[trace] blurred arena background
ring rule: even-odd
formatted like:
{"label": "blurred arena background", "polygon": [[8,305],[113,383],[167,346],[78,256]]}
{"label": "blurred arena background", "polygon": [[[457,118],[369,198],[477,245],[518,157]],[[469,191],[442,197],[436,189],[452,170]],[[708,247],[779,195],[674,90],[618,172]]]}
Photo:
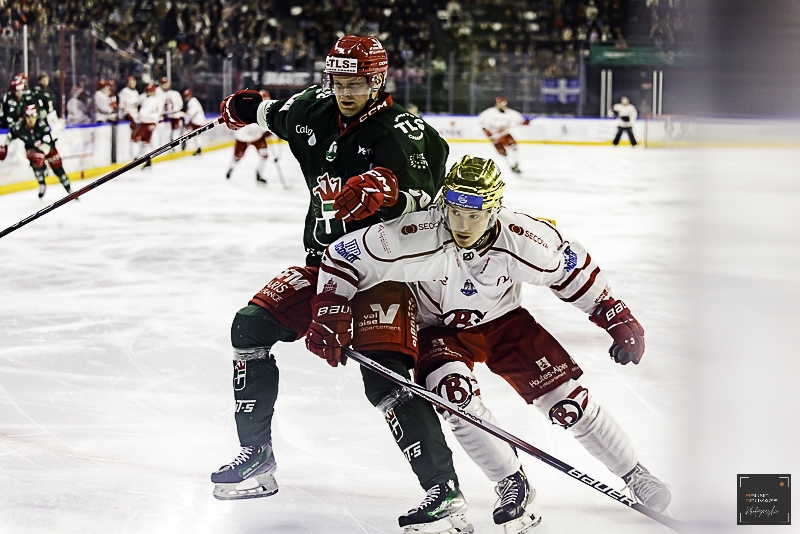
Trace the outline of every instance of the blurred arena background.
{"label": "blurred arena background", "polygon": [[[424,0],[260,0],[173,2],[166,0],[0,1],[0,82],[9,82],[22,71],[33,84],[38,74],[47,71],[56,112],[66,123],[65,159],[74,156],[71,171],[90,177],[133,157],[116,128],[127,128],[124,116],[99,126],[93,96],[103,81],[114,81],[118,91],[134,75],[139,90],[166,77],[175,90],[190,89],[212,118],[222,97],[242,88],[268,89],[273,98],[285,98],[319,80],[327,51],[337,38],[350,33],[377,35],[390,54],[388,89],[403,106],[413,105],[451,141],[476,139],[455,127],[492,105],[499,94],[526,117],[550,117],[560,127],[519,142],[609,145],[614,134],[607,110],[625,94],[639,110],[638,128],[648,148],[679,149],[674,157],[685,159],[684,172],[693,177],[694,218],[674,232],[686,245],[685,266],[693,296],[685,305],[686,332],[676,332],[698,364],[686,372],[692,385],[685,421],[686,476],[692,481],[693,520],[704,533],[734,530],[737,473],[799,473],[800,422],[791,400],[800,367],[798,360],[800,225],[800,121],[800,3],[790,0]],[[26,162],[19,158],[18,167],[0,166],[0,194],[36,187]],[[90,120],[73,128],[66,104],[73,95],[84,99]],[[571,139],[563,128],[579,130],[588,118],[609,124],[607,128]],[[211,144],[226,145],[233,138],[218,127]],[[726,164],[731,150],[737,151],[737,166]]]}

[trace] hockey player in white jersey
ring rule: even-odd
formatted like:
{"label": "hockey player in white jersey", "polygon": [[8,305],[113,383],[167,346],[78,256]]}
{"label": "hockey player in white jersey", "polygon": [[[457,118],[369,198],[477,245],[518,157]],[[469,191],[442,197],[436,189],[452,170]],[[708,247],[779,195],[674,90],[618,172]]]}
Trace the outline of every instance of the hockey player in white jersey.
{"label": "hockey player in white jersey", "polygon": [[637,143],[633,133],[633,126],[638,116],[636,107],[630,103],[628,97],[622,96],[620,103],[614,104],[609,111],[609,117],[614,117],[616,114],[616,120],[617,132],[613,141],[614,146],[618,145],[623,134],[626,133],[630,141],[632,147],[636,147]]}
{"label": "hockey player in white jersey", "polygon": [[[558,297],[590,315],[589,319],[612,335],[613,341],[609,352],[614,362],[638,364],[644,352],[644,330],[623,302],[615,299],[603,273],[580,243],[568,240],[549,222],[500,208],[505,187],[494,161],[465,156],[448,172],[437,208],[405,215],[343,236],[327,248],[320,270],[317,295],[312,301],[313,324],[307,335],[307,346],[333,365],[340,360],[342,342],[350,339],[349,299],[358,291],[388,280],[409,282],[415,292],[419,308],[419,337],[420,357],[415,371],[416,381],[477,416],[496,424],[495,418],[484,404],[473,370],[474,362],[485,362],[491,371],[504,377],[519,394],[554,423],[570,431],[580,444],[625,482],[635,500],[660,513],[670,503],[670,488],[648,472],[641,464],[631,441],[609,412],[595,403],[589,392],[577,380],[583,372],[564,349],[521,305],[522,283],[549,287]],[[542,520],[534,505],[535,490],[531,488],[512,446],[455,416],[444,415],[465,451],[496,485],[498,500],[493,516],[507,534],[527,532]]]}
{"label": "hockey player in white jersey", "polygon": [[488,108],[479,114],[479,123],[485,134],[494,145],[498,153],[506,158],[511,169],[515,173],[520,174],[516,142],[510,132],[513,127],[521,125],[528,125],[530,121],[526,119],[517,111],[507,107],[507,100],[503,97],[497,97],[495,106]]}
{"label": "hockey player in white jersey", "polygon": [[120,91],[118,96],[119,106],[119,119],[130,121],[132,131],[135,126],[137,118],[140,96],[136,88],[137,82],[135,77],[131,75],[127,79],[127,85]]}
{"label": "hockey player in white jersey", "polygon": [[[267,184],[267,180],[264,176],[267,163],[269,159],[268,138],[273,134],[268,130],[255,123],[245,126],[235,131],[234,135],[235,139],[234,151],[233,156],[226,174],[226,179],[230,179],[234,169],[242,159],[248,147],[253,146],[256,150],[261,160],[256,171],[256,182],[262,184]],[[270,93],[266,90],[261,89],[260,93],[263,100],[270,100]]]}
{"label": "hockey player in white jersey", "polygon": [[[134,159],[143,153],[148,153],[151,149],[151,142],[152,136],[162,116],[163,108],[163,101],[156,94],[156,86],[153,84],[148,84],[145,88],[145,98],[140,107],[138,115],[138,122],[132,136],[132,142],[139,147],[134,147]],[[151,166],[151,162],[149,159],[142,168],[146,168]]]}
{"label": "hockey player in white jersey", "polygon": [[[201,103],[193,94],[191,90],[187,88],[183,91],[182,95],[183,99],[186,103],[183,119],[186,127],[189,132],[193,131],[200,128],[206,123],[205,113]],[[201,154],[200,137],[198,136],[188,141],[185,147],[191,150],[196,148],[192,155],[196,156]]]}
{"label": "hockey player in white jersey", "polygon": [[164,92],[160,95],[164,103],[164,117],[170,121],[171,125],[171,140],[181,135],[180,131],[182,126],[183,108],[184,103],[180,92],[171,88],[170,80],[166,77],[162,77],[160,81],[160,89]]}

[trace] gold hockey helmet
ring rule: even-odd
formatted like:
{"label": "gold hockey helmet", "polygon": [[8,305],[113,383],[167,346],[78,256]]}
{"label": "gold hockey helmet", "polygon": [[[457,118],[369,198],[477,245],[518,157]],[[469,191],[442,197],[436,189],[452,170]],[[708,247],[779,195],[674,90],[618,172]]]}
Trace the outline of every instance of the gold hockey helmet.
{"label": "gold hockey helmet", "polygon": [[505,189],[505,184],[500,177],[500,171],[493,160],[470,156],[466,155],[454,164],[445,178],[441,198],[442,204],[460,208],[483,210],[490,210],[497,213],[502,204],[502,199]]}

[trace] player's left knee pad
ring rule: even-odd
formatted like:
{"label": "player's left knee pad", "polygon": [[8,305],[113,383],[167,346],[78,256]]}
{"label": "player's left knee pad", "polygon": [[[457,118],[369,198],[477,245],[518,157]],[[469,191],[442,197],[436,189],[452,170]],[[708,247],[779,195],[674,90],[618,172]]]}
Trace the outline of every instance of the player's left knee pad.
{"label": "player's left knee pad", "polygon": [[[514,473],[520,468],[521,464],[513,448],[507,443],[450,412],[441,414],[449,424],[454,434],[465,451],[492,481],[498,481]],[[464,362],[452,361],[444,364],[433,371],[425,378],[427,388],[460,407],[469,413],[496,425],[497,421],[482,401],[479,385],[472,372]]]}
{"label": "player's left knee pad", "polygon": [[614,474],[621,476],[629,472],[638,463],[638,457],[630,439],[616,420],[603,408],[595,403],[588,390],[584,388],[576,381],[571,379],[533,401],[533,405],[555,424],[569,430],[587,451],[605,464]]}

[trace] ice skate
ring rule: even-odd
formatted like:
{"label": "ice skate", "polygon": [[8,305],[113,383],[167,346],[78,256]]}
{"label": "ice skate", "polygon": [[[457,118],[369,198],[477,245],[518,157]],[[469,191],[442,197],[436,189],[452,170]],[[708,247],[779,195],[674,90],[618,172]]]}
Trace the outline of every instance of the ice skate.
{"label": "ice skate", "polygon": [[226,175],[226,179],[230,179],[230,178],[232,174],[233,169],[231,168],[227,171]]}
{"label": "ice skate", "polygon": [[243,447],[238,456],[229,464],[223,466],[210,476],[215,485],[213,494],[215,498],[222,500],[235,500],[271,496],[279,490],[274,477],[277,466],[275,461],[271,443],[260,446]]}
{"label": "ice skate", "polygon": [[455,481],[451,480],[434,486],[429,489],[425,498],[419,506],[399,517],[399,525],[404,528],[403,534],[474,534],[474,528],[466,519],[467,504]]}
{"label": "ice skate", "polygon": [[44,195],[46,190],[46,186],[44,184],[40,183],[39,185],[38,194],[38,198],[42,198]]}
{"label": "ice skate", "polygon": [[152,162],[149,158],[144,164],[142,167],[142,170],[152,167]]}
{"label": "ice skate", "polygon": [[515,165],[511,167],[512,172],[513,172],[516,174],[521,174],[521,170],[518,165]]}
{"label": "ice skate", "polygon": [[192,156],[196,156],[201,155],[201,148],[197,148],[197,149],[192,155]]}
{"label": "ice skate", "polygon": [[634,499],[643,505],[661,514],[667,507],[671,500],[670,486],[662,482],[654,476],[645,468],[641,464],[637,463],[633,470],[622,477],[631,492]]}
{"label": "ice skate", "polygon": [[524,472],[521,468],[519,471],[505,478],[498,483],[495,490],[498,495],[498,501],[493,514],[494,524],[503,525],[505,534],[520,534],[529,532],[540,523],[542,518],[535,505],[535,490],[531,489]]}
{"label": "ice skate", "polygon": [[266,184],[268,183],[266,179],[263,178],[261,174],[257,171],[256,172],[256,181],[261,184]]}

